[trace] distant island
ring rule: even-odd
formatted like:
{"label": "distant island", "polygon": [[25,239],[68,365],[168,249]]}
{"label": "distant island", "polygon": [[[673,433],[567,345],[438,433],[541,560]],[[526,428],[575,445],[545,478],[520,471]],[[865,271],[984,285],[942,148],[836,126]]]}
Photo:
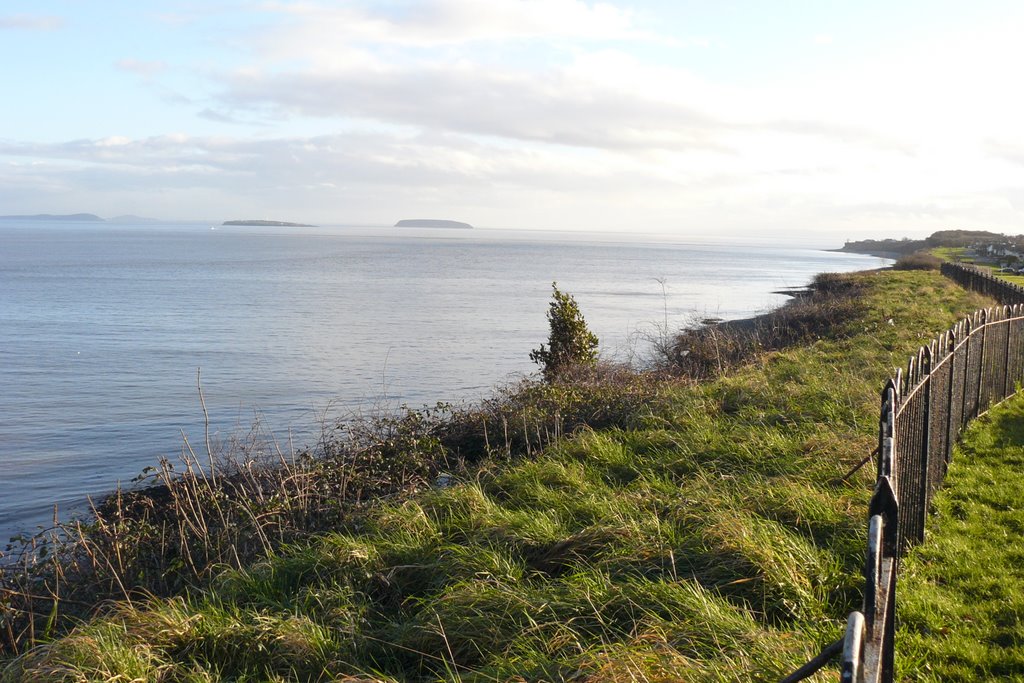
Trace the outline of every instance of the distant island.
{"label": "distant island", "polygon": [[291,227],[319,227],[314,225],[290,222],[265,220],[248,219],[246,220],[231,220],[223,222],[222,225],[227,226],[236,226]]}
{"label": "distant island", "polygon": [[24,215],[6,215],[0,216],[0,220],[44,221],[92,222],[105,222],[104,218],[88,213],[79,213],[75,214],[61,215],[46,214]]}
{"label": "distant island", "polygon": [[440,228],[469,229],[473,229],[473,226],[467,223],[457,221],[436,219],[404,219],[398,221],[394,227]]}

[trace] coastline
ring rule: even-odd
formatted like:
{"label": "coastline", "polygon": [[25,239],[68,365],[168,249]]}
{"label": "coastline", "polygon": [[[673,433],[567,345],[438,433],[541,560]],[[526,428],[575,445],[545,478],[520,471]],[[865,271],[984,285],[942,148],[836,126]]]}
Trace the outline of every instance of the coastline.
{"label": "coastline", "polygon": [[[722,320],[708,318],[695,330],[714,330],[736,334],[751,335],[765,329],[777,328],[779,317],[814,294],[814,281],[804,286],[777,290],[770,292],[791,298],[771,309],[741,318]],[[172,501],[172,493],[167,484],[142,484],[143,478],[138,476],[134,485],[122,490],[120,486],[92,496],[97,502],[94,509],[104,515],[123,515],[125,511],[117,509],[122,503],[120,496],[127,494],[138,511],[155,506],[165,505]],[[899,255],[892,252],[873,253],[835,249],[826,250],[822,252],[852,253],[879,258],[893,259]],[[892,266],[853,271],[843,271],[843,274],[876,272]],[[38,531],[35,535],[40,537],[52,533],[52,527]],[[835,274],[829,271],[821,271],[814,278]],[[307,453],[316,445],[312,444],[302,447],[301,451]],[[0,566],[10,559],[0,552]],[[676,332],[681,335],[690,331],[682,327]],[[197,458],[195,464],[198,470],[202,468]],[[485,397],[484,402],[490,400]]]}
{"label": "coastline", "polygon": [[[828,271],[819,272],[812,281],[805,286],[772,291],[791,298],[771,309],[741,318],[704,323],[694,331],[713,330],[735,336],[754,337],[763,332],[771,333],[792,322],[787,316],[797,306],[814,298],[816,291],[816,282],[834,275],[842,276],[851,274],[880,272],[892,267],[885,267],[835,273]],[[117,508],[124,503],[121,499],[123,493],[129,494],[128,504],[140,511],[171,502],[173,495],[167,484],[152,484],[131,488],[124,492],[119,489],[110,491],[98,498],[97,510],[102,514],[121,516],[125,512]],[[682,336],[693,330],[679,329],[676,334]],[[481,403],[485,403],[493,399],[485,397]],[[308,446],[304,451],[312,452]],[[410,411],[406,406],[401,410]],[[474,405],[471,410],[479,407]]]}
{"label": "coastline", "polygon": [[[24,278],[0,283],[19,309],[35,311],[34,317],[0,331],[0,343],[17,361],[4,367],[4,379],[19,392],[0,399],[9,493],[0,504],[0,533],[34,532],[49,525],[55,500],[62,514],[89,511],[85,496],[98,497],[168,455],[176,460],[183,428],[194,446],[203,442],[203,418],[196,392],[196,367],[201,367],[212,433],[228,438],[237,427],[248,428],[254,413],[284,440],[291,429],[297,443],[315,443],[317,414],[327,405],[335,412],[367,410],[384,403],[418,405],[484,399],[493,384],[534,371],[528,352],[547,336],[544,315],[552,279],[579,296],[583,312],[606,353],[629,357],[632,331],[662,319],[663,296],[655,278],[667,278],[672,326],[702,313],[724,317],[748,316],[784,301],[769,291],[806,281],[822,270],[863,269],[877,262],[868,257],[797,248],[740,249],[728,244],[709,245],[597,243],[589,235],[554,242],[524,233],[494,236],[481,230],[440,237],[374,236],[362,231],[210,230],[208,225],[135,229],[102,225],[16,231],[11,254],[30,272],[38,269],[55,288],[26,288]],[[95,280],[92,290],[60,284],[61,278],[88,278],[93,267],[77,256],[83,249],[113,277]],[[36,320],[66,320],[65,333],[57,340]],[[40,418],[40,406],[75,419],[56,423]],[[123,254],[154,254],[156,259],[133,267]],[[213,288],[183,287],[182,271]],[[54,260],[83,264],[75,269],[54,271]],[[42,348],[48,349],[47,367],[32,365]],[[362,296],[380,303],[369,307],[352,305]],[[113,315],[116,310],[132,312],[130,319]],[[116,440],[105,425],[117,425]]]}
{"label": "coastline", "polygon": [[840,248],[825,250],[826,251],[837,253],[847,253],[858,254],[893,260],[897,260],[906,254],[897,251],[877,250],[861,250],[853,249]]}
{"label": "coastline", "polygon": [[[746,333],[755,331],[761,327],[772,322],[785,309],[792,306],[814,294],[814,281],[802,287],[777,290],[773,293],[787,296],[791,298],[772,309],[747,317],[731,320],[723,320],[712,324],[719,329]],[[871,268],[858,271],[847,271],[847,273],[867,273],[878,272],[891,269],[891,265],[878,268]],[[898,257],[885,256],[883,251],[877,254],[869,254],[862,252],[843,252],[847,253],[856,253],[895,261]],[[820,273],[816,277],[826,276],[832,274],[827,271]],[[842,250],[823,250],[833,252]]]}
{"label": "coastline", "polygon": [[[674,621],[674,628],[693,628],[709,646],[676,664],[683,678],[692,666],[721,666],[724,679],[777,678],[819,651],[820,617],[842,611],[828,587],[862,571],[862,548],[841,542],[807,554],[831,529],[863,527],[863,505],[851,505],[851,490],[824,486],[869,451],[875,440],[874,386],[887,374],[887,364],[878,362],[879,335],[895,353],[918,345],[918,325],[870,326],[880,310],[938,325],[976,303],[935,273],[894,271],[892,276],[816,278],[818,291],[841,292],[841,280],[857,280],[865,305],[831,319],[839,326],[781,350],[777,363],[750,363],[740,372],[719,374],[707,382],[602,371],[573,378],[567,387],[521,386],[448,423],[423,412],[386,424],[389,445],[362,445],[356,473],[371,485],[375,463],[401,462],[409,487],[371,499],[348,516],[331,516],[338,503],[337,463],[280,479],[289,495],[206,495],[201,475],[187,476],[175,493],[202,497],[174,513],[187,515],[180,525],[141,505],[148,528],[187,533],[186,538],[152,538],[130,513],[98,527],[136,535],[104,537],[102,548],[121,548],[130,577],[162,577],[160,585],[136,584],[151,593],[149,608],[170,616],[163,606],[186,586],[198,597],[173,615],[174,648],[167,648],[144,608],[116,623],[126,639],[167,656],[155,665],[193,671],[215,665],[195,643],[236,643],[203,610],[211,604],[237,615],[224,629],[257,623],[271,645],[300,620],[331,636],[329,647],[276,650],[247,659],[246,675],[276,656],[290,667],[309,662],[339,678],[371,660],[335,656],[341,644],[392,633],[403,652],[435,652],[448,638],[458,666],[480,666],[473,653],[499,658],[524,635],[563,641],[572,615],[598,612],[598,629],[570,633],[581,645],[565,660],[556,647],[543,665],[581,671],[608,665],[607,647],[647,647],[628,635],[662,623],[647,621],[653,606],[669,604],[704,617]],[[78,586],[61,583],[64,608],[118,598],[118,584],[101,563],[96,597],[82,595]],[[439,677],[447,663],[413,655],[385,662],[387,676]],[[745,632],[777,644],[773,658],[750,657],[747,637],[723,658],[721,648],[739,619]],[[329,613],[292,602],[308,588],[338,607]],[[494,659],[501,671],[531,680],[538,670],[521,668],[521,660]],[[310,530],[286,526],[302,510],[313,510]],[[263,534],[287,544],[267,554],[256,541]],[[229,585],[212,579],[223,565],[238,566]],[[929,288],[928,303],[898,293],[917,286]],[[537,621],[538,605],[566,606],[549,619]],[[40,667],[78,641],[41,653]],[[400,612],[366,609],[371,605],[407,605]],[[764,614],[752,614],[744,607],[756,601],[768,607]],[[777,312],[815,298],[797,295]],[[677,562],[689,568],[686,583],[677,580]],[[193,562],[204,571],[194,579],[185,574]],[[472,605],[471,622],[461,622],[463,605]],[[33,611],[42,621],[49,613],[44,602]],[[421,626],[440,621],[445,635]],[[832,339],[826,354],[813,342]],[[102,616],[86,629],[107,628]],[[152,554],[162,548],[175,551],[162,559]],[[113,662],[102,650],[92,662]],[[790,568],[784,576],[769,571],[778,565]],[[599,626],[620,619],[612,632]],[[209,623],[200,633],[187,625]]]}

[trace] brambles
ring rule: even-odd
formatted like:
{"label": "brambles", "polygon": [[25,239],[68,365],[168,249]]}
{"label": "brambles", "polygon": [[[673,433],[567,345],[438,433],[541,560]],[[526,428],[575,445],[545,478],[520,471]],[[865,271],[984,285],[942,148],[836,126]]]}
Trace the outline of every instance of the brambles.
{"label": "brambles", "polygon": [[548,346],[542,345],[530,353],[530,359],[542,366],[542,372],[545,379],[550,381],[563,371],[574,366],[593,366],[597,360],[598,339],[588,328],[575,300],[571,295],[560,291],[556,282],[552,282],[553,293],[547,316],[550,327]]}

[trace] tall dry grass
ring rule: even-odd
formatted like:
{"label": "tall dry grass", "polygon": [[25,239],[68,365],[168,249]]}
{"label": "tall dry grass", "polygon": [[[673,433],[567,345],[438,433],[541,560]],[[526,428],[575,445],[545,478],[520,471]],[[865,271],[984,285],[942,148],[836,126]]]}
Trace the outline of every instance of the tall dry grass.
{"label": "tall dry grass", "polygon": [[695,379],[707,379],[720,376],[730,369],[749,361],[759,353],[782,349],[818,339],[843,337],[852,333],[849,323],[863,315],[864,305],[861,295],[862,283],[855,278],[827,273],[818,275],[807,289],[785,305],[766,314],[744,321],[705,324],[680,332],[664,344],[656,347],[655,367],[665,372]]}

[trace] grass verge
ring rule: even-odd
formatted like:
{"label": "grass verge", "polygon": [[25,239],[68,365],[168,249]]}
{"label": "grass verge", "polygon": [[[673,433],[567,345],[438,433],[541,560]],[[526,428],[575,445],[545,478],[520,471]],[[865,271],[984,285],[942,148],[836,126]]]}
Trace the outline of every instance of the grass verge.
{"label": "grass verge", "polygon": [[955,453],[944,488],[936,497],[927,540],[906,559],[899,592],[899,615],[902,625],[896,640],[901,681],[1024,681],[1024,455],[1024,397],[1017,397],[996,408],[972,425]]}

